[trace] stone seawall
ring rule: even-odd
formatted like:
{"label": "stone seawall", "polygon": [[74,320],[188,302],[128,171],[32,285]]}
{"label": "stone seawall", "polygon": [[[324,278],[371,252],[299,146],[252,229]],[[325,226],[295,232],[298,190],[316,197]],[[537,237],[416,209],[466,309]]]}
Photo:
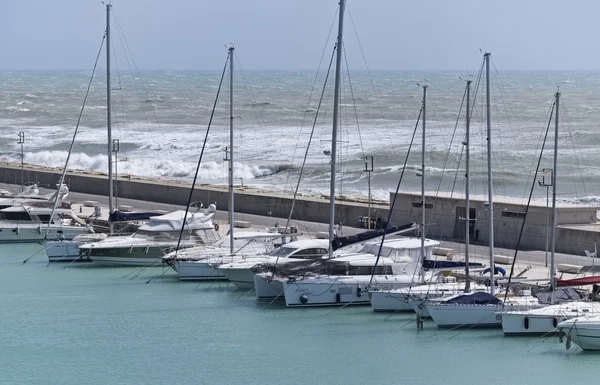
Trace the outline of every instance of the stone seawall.
{"label": "stone seawall", "polygon": [[[145,178],[121,175],[114,185],[119,198],[125,198],[185,206],[188,200],[191,184],[186,182]],[[265,191],[248,187],[236,187],[235,198],[235,212],[285,218],[289,215],[292,199],[289,195],[274,191]],[[108,196],[108,182],[106,174],[73,170],[66,174],[65,182],[73,192]],[[329,200],[325,198],[309,197],[304,196],[296,199],[293,219],[324,223],[329,223]],[[226,187],[207,185],[198,185],[194,190],[192,201],[201,201],[205,206],[214,202],[219,210],[228,210],[229,196]],[[359,227],[359,217],[368,215],[368,205],[363,202],[342,201],[336,203],[336,222],[355,227]],[[27,183],[37,182],[41,186],[55,187],[61,176],[61,169],[30,165],[25,165],[23,172],[23,180]],[[13,163],[0,163],[0,183],[21,184],[21,166]],[[386,219],[389,211],[388,205],[379,203],[371,206],[372,217],[378,217]]]}

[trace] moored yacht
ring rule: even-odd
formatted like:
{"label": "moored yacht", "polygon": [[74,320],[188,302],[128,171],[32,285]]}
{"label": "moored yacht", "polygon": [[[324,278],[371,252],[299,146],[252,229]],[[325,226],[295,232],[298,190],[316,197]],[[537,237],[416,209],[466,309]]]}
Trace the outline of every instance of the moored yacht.
{"label": "moored yacht", "polygon": [[234,233],[234,251],[233,255],[225,245],[229,245],[229,235],[223,238],[218,242],[210,246],[197,246],[169,253],[163,257],[163,262],[173,267],[178,274],[180,280],[203,280],[224,279],[228,277],[217,267],[223,264],[243,261],[243,258],[250,256],[259,256],[270,252],[275,246],[273,240],[282,236],[278,233],[249,231],[243,231]]}
{"label": "moored yacht", "polygon": [[89,229],[85,226],[81,225],[75,221],[70,208],[63,208],[54,210],[48,207],[39,207],[27,205],[8,207],[0,210],[0,243],[27,242],[37,242],[46,239],[71,239],[80,234],[88,233]]}
{"label": "moored yacht", "polygon": [[306,262],[308,260],[313,260],[320,259],[328,253],[329,241],[320,239],[313,240],[307,239],[287,243],[272,251],[266,254],[249,256],[240,256],[233,262],[216,266],[221,274],[238,288],[248,290],[254,288],[254,275],[262,268],[266,266],[286,266],[290,264]]}
{"label": "moored yacht", "polygon": [[600,350],[600,316],[596,315],[597,316],[582,316],[561,322],[557,326],[560,333],[564,333],[567,337],[567,349],[569,349],[571,341],[584,350],[589,350],[596,351]]}
{"label": "moored yacht", "polygon": [[178,243],[180,248],[185,248],[200,245],[209,245],[219,241],[219,236],[212,222],[212,218],[216,209],[214,205],[210,205],[208,209],[203,212],[188,212],[182,237],[179,241],[183,221],[186,216],[185,211],[180,210],[163,215],[150,217],[149,221],[138,229],[132,236],[111,236],[104,240],[79,246],[82,257],[91,259],[94,263],[106,265],[129,266],[148,266],[153,264],[157,265],[161,263],[164,255],[177,247]]}

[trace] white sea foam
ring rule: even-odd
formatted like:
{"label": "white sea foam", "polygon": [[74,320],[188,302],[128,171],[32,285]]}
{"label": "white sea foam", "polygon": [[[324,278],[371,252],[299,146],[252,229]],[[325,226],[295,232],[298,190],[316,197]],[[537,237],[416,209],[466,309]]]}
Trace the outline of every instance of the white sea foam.
{"label": "white sea foam", "polygon": [[5,110],[13,112],[27,112],[32,111],[28,108],[20,107],[8,106],[10,107],[6,107]]}

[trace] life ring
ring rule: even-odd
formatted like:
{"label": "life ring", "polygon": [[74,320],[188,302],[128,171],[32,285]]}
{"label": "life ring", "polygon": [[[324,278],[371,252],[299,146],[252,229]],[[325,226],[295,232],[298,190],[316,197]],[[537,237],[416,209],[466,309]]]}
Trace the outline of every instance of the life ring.
{"label": "life ring", "polygon": [[214,223],[214,227],[215,231],[219,232],[217,231],[219,231],[219,227],[218,223]]}

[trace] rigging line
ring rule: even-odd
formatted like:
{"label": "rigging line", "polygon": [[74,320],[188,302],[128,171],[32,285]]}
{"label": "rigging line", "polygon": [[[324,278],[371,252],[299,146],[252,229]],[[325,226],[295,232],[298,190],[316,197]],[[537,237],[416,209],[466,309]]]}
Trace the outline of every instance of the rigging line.
{"label": "rigging line", "polygon": [[[515,263],[517,259],[518,251],[524,230],[528,212],[532,198],[533,193],[537,179],[538,174],[541,161],[544,151],[550,128],[552,122],[552,118],[556,103],[556,100],[552,106],[552,110],[547,124],[546,131],[540,152],[534,177],[533,183],[532,183],[526,208],[525,207],[525,211],[523,221],[519,233],[513,259],[504,297],[503,304],[503,308],[508,296],[508,292],[513,276]],[[495,269],[495,266],[490,266],[491,269]],[[489,283],[493,285],[493,282]]]}
{"label": "rigging line", "polygon": [[[125,122],[124,123],[125,112],[124,101],[122,89],[122,85],[120,73],[120,68],[118,63],[116,49],[114,43],[112,46],[114,62],[116,67],[119,87],[120,93],[121,110],[122,116],[120,120],[118,117],[114,116],[115,118],[119,133],[122,135],[123,133]],[[116,152],[114,162],[118,164],[118,154]],[[114,195],[116,196],[119,194],[115,191]],[[119,184],[115,184],[115,190],[117,185]],[[112,143],[111,148],[112,150]]]}
{"label": "rigging line", "polygon": [[[433,203],[435,207],[435,205],[439,196],[440,189],[450,155],[456,134],[458,126],[460,119],[460,112],[462,111],[464,102],[466,97],[466,86],[465,88],[459,109],[459,113],[456,120],[452,136],[446,153],[446,157],[443,165],[441,175],[438,183],[436,195]],[[425,236],[427,235],[427,229],[431,224],[433,220],[434,214],[434,210],[432,210],[430,214],[429,219],[428,226],[424,228]],[[445,229],[444,227],[442,231],[441,237],[443,240],[443,234]],[[451,193],[450,200],[453,196],[454,188]],[[423,169],[423,175],[425,175]]]}
{"label": "rigging line", "polygon": [[386,126],[388,139],[394,148],[395,146],[393,142],[392,137],[390,134],[390,128],[388,124],[385,120],[383,110],[380,99],[377,92],[369,67],[367,63],[363,48],[352,16],[349,5],[346,3],[346,9],[350,18],[357,41],[366,69],[369,78],[377,103],[383,123]]}
{"label": "rigging line", "polygon": [[100,46],[88,85],[81,109],[78,118],[72,140],[69,149],[63,170],[60,179],[58,187],[57,192],[56,198],[50,215],[50,219],[48,223],[44,237],[44,241],[47,239],[50,228],[54,214],[57,208],[60,194],[62,187],[64,183],[65,176],[72,151],[74,146],[76,135],[77,135],[81,120],[87,101],[98,62],[106,37],[106,32],[102,39]]}
{"label": "rigging line", "polygon": [[[250,87],[242,65],[241,59],[239,59],[239,57],[236,52],[234,52],[235,58],[240,70],[244,84],[246,87],[246,89],[250,95],[250,96],[253,100],[250,102],[253,103],[257,101]],[[258,108],[258,113],[260,117],[259,125],[260,123],[261,125],[266,126],[264,122],[265,120],[261,110],[259,109]]]}
{"label": "rigging line", "polygon": [[[127,40],[118,20],[117,15],[113,8],[112,14],[117,26],[117,27],[121,41],[125,42],[124,48],[126,47],[129,54],[133,63],[140,82],[145,93],[150,102],[149,94],[146,88],[134,57],[132,53]],[[162,132],[162,128],[153,105],[152,103],[149,103],[150,108],[154,116],[156,123]],[[128,66],[130,62],[127,60]],[[127,55],[124,56],[127,58]]]}
{"label": "rigging line", "polygon": [[[133,72],[132,68],[127,52],[125,48],[126,45],[124,40],[125,38],[123,33],[118,22],[116,15],[113,8],[113,12],[111,14],[115,20],[115,24],[117,28],[117,35],[121,43],[121,48],[124,53],[124,57],[132,80],[133,86],[140,101],[142,100],[141,94],[139,89],[135,81],[135,76]],[[145,108],[141,108],[145,120],[149,121]],[[146,91],[146,96],[147,100],[151,100],[149,95]],[[141,76],[138,76],[140,79],[141,81]]]}
{"label": "rigging line", "polygon": [[[296,156],[296,152],[299,147],[300,140],[303,128],[307,117],[309,113],[309,109],[312,98],[319,75],[321,67],[331,36],[332,31],[340,8],[336,8],[336,11],[332,20],[325,44],[323,47],[317,70],[314,77],[308,100],[306,106],[304,114],[302,120],[300,128],[300,132],[298,136],[298,140],[296,142],[296,146],[292,155],[291,164],[293,164],[295,160]],[[291,173],[287,175],[285,184],[284,191],[286,190],[289,183],[291,177]]]}
{"label": "rigging line", "polygon": [[[395,191],[394,198],[391,203],[389,213],[379,247],[376,260],[373,269],[373,273],[376,270],[381,254],[383,246],[394,208],[399,190],[405,171],[416,133],[418,129],[420,120],[423,112],[423,107],[421,107],[413,132],[411,139],[400,175]],[[373,280],[374,274],[372,274],[367,288],[371,286]]]}
{"label": "rigging line", "polygon": [[198,175],[201,163],[206,146],[207,141],[217,104],[223,81],[228,64],[231,50],[228,53],[222,73],[217,92],[211,113],[202,147],[196,169],[192,185],[190,188],[190,191],[183,220],[182,225],[180,232],[179,237],[175,251],[175,258],[180,247],[181,240],[184,230],[186,223],[188,213]]}
{"label": "rigging line", "polygon": [[350,74],[347,57],[346,56],[346,51],[345,46],[343,46],[344,62],[345,60],[346,67],[349,86],[355,115],[359,139],[363,158],[365,157],[365,153],[360,128],[358,116],[355,99],[354,95],[353,90]]}
{"label": "rigging line", "polygon": [[[570,128],[571,127],[568,110],[564,102],[561,105],[563,109],[564,113],[564,118],[566,121],[566,126],[570,141],[571,139],[572,148],[575,149],[575,143],[573,138],[573,134]],[[573,153],[579,173],[581,181],[585,196],[588,196],[587,192],[586,185],[583,178],[583,171],[580,164],[579,159],[578,152],[573,150]]]}
{"label": "rigging line", "polygon": [[[494,166],[494,170],[496,177],[496,179],[493,184],[494,189],[493,193],[500,195],[499,190],[506,198],[506,189],[505,178],[497,178],[498,174],[506,171],[503,159],[503,152],[502,130],[495,128],[500,125],[500,120],[499,118],[494,121],[495,125],[493,126],[491,134],[493,138],[496,138],[493,143],[492,156],[493,165],[495,166],[499,165],[498,170]],[[498,102],[496,96],[496,92],[494,92],[494,78],[489,79],[491,83],[490,87],[493,100],[493,106],[495,117],[499,117]]]}

